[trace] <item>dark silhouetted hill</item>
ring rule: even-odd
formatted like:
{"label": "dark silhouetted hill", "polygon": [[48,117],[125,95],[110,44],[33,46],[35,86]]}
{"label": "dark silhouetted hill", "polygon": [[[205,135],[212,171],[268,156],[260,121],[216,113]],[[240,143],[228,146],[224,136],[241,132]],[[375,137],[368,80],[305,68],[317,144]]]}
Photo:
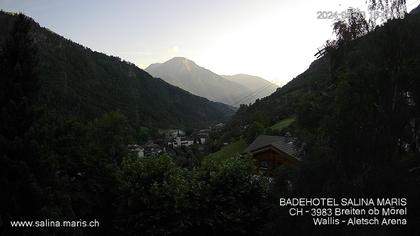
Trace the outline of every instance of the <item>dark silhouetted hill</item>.
{"label": "dark silhouetted hill", "polygon": [[[153,127],[195,127],[204,126],[225,120],[233,114],[231,107],[220,103],[213,102],[201,97],[197,96],[171,85],[160,79],[156,79],[133,64],[116,57],[93,51],[88,48],[73,42],[33,22],[31,33],[39,50],[39,68],[41,80],[41,93],[37,101],[39,105],[45,106],[49,109],[81,117],[93,118],[110,111],[118,111],[127,116],[131,123],[138,126]],[[0,12],[0,43],[3,43],[9,32],[16,17],[12,14]]]}

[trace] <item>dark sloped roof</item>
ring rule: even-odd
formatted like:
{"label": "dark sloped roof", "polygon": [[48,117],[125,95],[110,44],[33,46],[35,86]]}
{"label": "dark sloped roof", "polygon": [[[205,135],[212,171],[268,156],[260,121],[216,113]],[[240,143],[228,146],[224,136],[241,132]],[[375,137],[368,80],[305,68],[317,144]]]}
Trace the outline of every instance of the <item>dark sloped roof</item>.
{"label": "dark sloped roof", "polygon": [[252,152],[267,146],[272,146],[276,148],[281,151],[282,151],[291,156],[296,158],[298,152],[296,147],[293,143],[294,138],[281,136],[260,135],[246,148],[244,152]]}

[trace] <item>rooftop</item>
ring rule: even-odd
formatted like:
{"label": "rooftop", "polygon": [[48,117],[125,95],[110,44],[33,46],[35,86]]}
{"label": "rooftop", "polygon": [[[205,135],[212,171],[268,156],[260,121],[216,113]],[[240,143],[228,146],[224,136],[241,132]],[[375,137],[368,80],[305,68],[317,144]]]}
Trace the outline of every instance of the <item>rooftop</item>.
{"label": "rooftop", "polygon": [[246,148],[244,152],[252,152],[270,145],[281,151],[282,151],[291,156],[296,158],[298,153],[297,148],[293,143],[295,139],[291,137],[279,136],[260,135]]}

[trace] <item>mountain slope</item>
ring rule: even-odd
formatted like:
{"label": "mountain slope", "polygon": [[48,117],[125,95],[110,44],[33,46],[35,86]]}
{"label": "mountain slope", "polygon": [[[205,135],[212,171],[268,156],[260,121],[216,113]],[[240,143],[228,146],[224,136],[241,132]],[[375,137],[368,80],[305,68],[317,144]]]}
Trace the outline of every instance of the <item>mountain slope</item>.
{"label": "mountain slope", "polygon": [[[337,62],[331,63],[330,58],[325,56],[314,61],[306,71],[299,75],[284,86],[271,95],[248,107],[244,107],[237,112],[233,119],[233,123],[244,126],[255,121],[266,123],[265,125],[273,124],[282,119],[293,116],[300,112],[302,118],[308,118],[309,113],[316,113],[319,117],[311,117],[316,121],[327,115],[322,112],[314,112],[322,109],[333,103],[337,91],[337,87],[342,86],[340,83],[354,83],[349,81],[343,82],[331,76],[344,73],[340,71],[333,73],[333,66],[337,67]],[[360,67],[364,65],[378,65],[378,68],[388,68],[388,65],[385,66],[380,64],[385,56],[394,55],[400,55],[391,50],[400,50],[402,55],[404,55],[404,62],[407,63],[404,73],[407,73],[404,78],[409,78],[407,75],[411,73],[416,74],[408,69],[414,68],[418,68],[419,61],[418,56],[419,51],[418,44],[415,43],[420,37],[417,30],[420,25],[420,15],[416,14],[410,14],[403,20],[395,20],[389,22],[368,34],[352,42],[351,48],[345,50],[347,56],[339,59],[349,63],[353,67],[351,71],[355,72],[356,65]],[[390,46],[389,43],[399,42],[400,38],[404,39],[403,43]],[[393,36],[387,31],[392,31],[395,35]],[[376,92],[378,89],[372,89],[372,92]],[[371,53],[375,51],[377,55]],[[359,69],[363,71],[366,69]]]}
{"label": "mountain slope", "polygon": [[416,14],[420,13],[420,5],[410,11],[410,14]]}
{"label": "mountain slope", "polygon": [[[126,115],[132,124],[136,126],[157,127],[195,127],[204,126],[217,122],[226,120],[233,112],[231,108],[223,104],[212,102],[184,91],[169,84],[160,79],[156,79],[134,65],[115,57],[96,52],[77,44],[54,33],[47,29],[41,27],[33,21],[32,32],[35,43],[39,49],[39,68],[41,80],[41,91],[38,101],[38,105],[45,105],[48,109],[57,110],[63,113],[88,118],[94,118],[106,112],[117,110]],[[8,13],[0,12],[0,43],[4,42],[11,28],[16,17]]]}
{"label": "mountain slope", "polygon": [[251,100],[256,100],[256,99],[265,97],[271,94],[277,90],[278,86],[260,77],[244,74],[238,74],[234,75],[222,75],[224,78],[236,83],[240,84],[246,87],[252,91],[253,93],[250,97]]}
{"label": "mountain slope", "polygon": [[176,57],[163,63],[152,64],[144,70],[146,71],[155,77],[160,78],[171,84],[197,95],[201,96],[213,101],[220,102],[234,106],[238,106],[240,101],[246,96],[252,93],[252,91],[244,86],[226,79],[221,76],[216,74],[209,70],[199,66],[192,61],[182,57]]}
{"label": "mountain slope", "polygon": [[233,123],[237,125],[246,125],[254,121],[255,117],[264,117],[256,121],[264,123],[267,125],[271,125],[281,120],[295,115],[297,107],[299,106],[301,100],[310,95],[326,89],[331,82],[329,70],[328,58],[323,57],[313,62],[306,71],[299,75],[284,86],[278,89],[270,95],[249,106],[243,107],[236,113],[232,120]]}

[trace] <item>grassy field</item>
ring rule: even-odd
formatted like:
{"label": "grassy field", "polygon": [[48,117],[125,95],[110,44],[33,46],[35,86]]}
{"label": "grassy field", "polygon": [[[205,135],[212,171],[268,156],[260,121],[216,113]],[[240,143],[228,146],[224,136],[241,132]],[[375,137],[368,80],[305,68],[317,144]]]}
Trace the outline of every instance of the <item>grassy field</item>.
{"label": "grassy field", "polygon": [[206,157],[204,158],[223,159],[232,156],[240,154],[246,147],[246,144],[244,140],[242,139],[240,139],[240,140],[223,147],[222,149],[214,153],[210,154]]}
{"label": "grassy field", "polygon": [[295,118],[291,117],[284,119],[280,121],[272,126],[270,128],[274,130],[280,131],[292,124],[295,120]]}

